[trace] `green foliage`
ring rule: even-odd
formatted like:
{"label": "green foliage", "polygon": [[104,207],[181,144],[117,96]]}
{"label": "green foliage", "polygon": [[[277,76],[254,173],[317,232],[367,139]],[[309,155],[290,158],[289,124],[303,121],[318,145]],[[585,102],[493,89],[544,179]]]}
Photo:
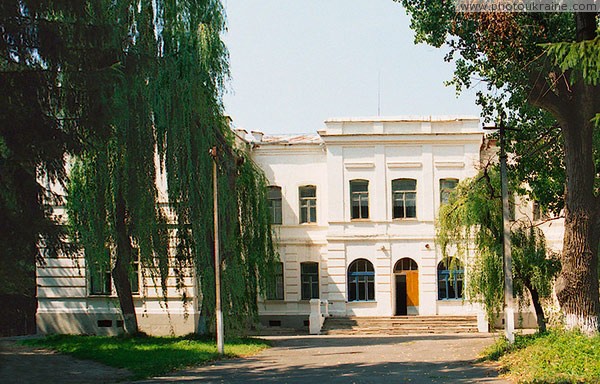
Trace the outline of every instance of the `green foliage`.
{"label": "green foliage", "polygon": [[[213,241],[212,178],[213,160],[209,154],[210,147],[217,146],[220,231],[224,317],[229,330],[240,330],[256,319],[257,311],[257,293],[265,289],[277,258],[272,241],[266,194],[266,182],[261,172],[249,159],[244,148],[237,148],[223,112],[221,98],[228,71],[227,51],[221,39],[225,24],[222,6],[219,1],[181,2],[177,1],[133,2],[122,0],[94,8],[99,14],[93,18],[115,26],[108,41],[120,42],[114,46],[107,46],[107,52],[113,57],[111,74],[102,85],[102,97],[89,102],[99,110],[108,112],[91,120],[95,124],[111,128],[108,133],[93,143],[73,167],[73,176],[69,191],[69,206],[72,228],[84,247],[89,262],[108,265],[119,236],[117,205],[122,199],[126,209],[126,233],[129,243],[140,251],[142,265],[151,268],[158,263],[164,285],[168,271],[167,232],[163,213],[157,206],[156,174],[159,169],[167,174],[169,207],[176,218],[167,231],[176,241],[172,267],[180,287],[190,268],[195,268],[200,287],[199,299],[202,314],[209,320],[214,315],[215,295]],[[183,301],[188,299],[182,291]]]}
{"label": "green foliage", "polygon": [[[515,155],[509,172],[529,186],[527,193],[547,210],[558,215],[564,206],[565,167],[562,133],[555,113],[549,108],[539,108],[544,96],[560,93],[555,84],[567,78],[570,82],[580,77],[578,73],[564,75],[559,64],[547,56],[545,47],[566,41],[574,41],[576,32],[573,15],[566,13],[456,13],[452,1],[434,2],[423,0],[395,0],[403,4],[411,16],[411,27],[415,32],[415,42],[424,42],[436,47],[446,46],[450,49],[445,60],[455,62],[456,67],[453,79],[449,83],[455,86],[458,93],[482,82],[486,88],[477,91],[477,103],[481,106],[486,123],[493,121],[502,114],[506,114],[505,124],[517,130],[507,132],[507,151]],[[592,48],[586,48],[587,61],[594,62],[599,55],[593,55]],[[581,46],[592,47],[592,42],[584,42]]]}
{"label": "green foliage", "polygon": [[499,360],[502,369],[508,377],[524,383],[562,383],[597,382],[600,375],[600,336],[588,337],[580,333],[552,330],[547,333],[531,335],[517,335],[514,344],[509,344],[504,338],[500,339],[484,352],[484,360]]}
{"label": "green foliage", "polygon": [[[33,339],[22,342],[26,345],[47,348],[71,355],[77,358],[96,361],[117,368],[125,368],[132,372],[134,376],[129,379],[141,379],[165,374],[174,370],[207,363],[220,358],[213,340],[192,338],[174,337],[155,337],[127,338],[92,336],[56,335],[40,339]],[[228,339],[225,344],[225,356],[229,358],[253,355],[269,347],[268,342],[258,339]]]}
{"label": "green foliage", "polygon": [[[452,252],[461,259],[473,258],[469,264],[467,287],[470,300],[483,303],[490,323],[494,323],[498,313],[502,311],[504,300],[504,280],[502,251],[503,246],[502,205],[500,194],[500,178],[497,168],[485,168],[476,177],[461,181],[451,196],[448,204],[443,205],[440,209],[436,232],[436,239],[445,258]],[[535,290],[540,297],[548,297],[551,292],[552,279],[558,272],[560,267],[555,255],[547,254],[543,233],[537,228],[532,227],[529,222],[515,225],[511,231],[512,240],[513,272],[514,291],[521,301],[526,301],[528,296],[524,289]]]}
{"label": "green foliage", "polygon": [[600,36],[592,40],[586,40],[578,42],[562,42],[542,45],[547,49],[548,56],[554,59],[554,64],[558,66],[562,71],[577,71],[584,80],[594,86],[600,84]]}

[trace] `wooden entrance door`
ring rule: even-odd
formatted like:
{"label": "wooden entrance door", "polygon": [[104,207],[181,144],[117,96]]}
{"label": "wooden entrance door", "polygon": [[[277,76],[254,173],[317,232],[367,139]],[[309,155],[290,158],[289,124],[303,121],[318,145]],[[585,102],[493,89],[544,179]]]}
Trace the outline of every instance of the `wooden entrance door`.
{"label": "wooden entrance door", "polygon": [[412,258],[401,258],[394,266],[396,293],[396,307],[394,313],[396,315],[408,315],[408,307],[419,307],[419,284],[418,265]]}
{"label": "wooden entrance door", "polygon": [[406,277],[406,296],[407,306],[411,306],[416,307],[419,305],[419,293],[418,270],[412,270],[410,271],[405,271]]}

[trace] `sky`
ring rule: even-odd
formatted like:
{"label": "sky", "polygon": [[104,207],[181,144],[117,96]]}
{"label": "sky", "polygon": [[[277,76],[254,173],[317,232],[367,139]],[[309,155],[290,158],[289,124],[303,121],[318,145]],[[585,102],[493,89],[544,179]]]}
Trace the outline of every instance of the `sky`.
{"label": "sky", "polygon": [[231,77],[224,100],[226,113],[231,116],[235,127],[275,134],[298,133],[313,133],[323,128],[325,119],[336,117],[356,117],[377,116],[379,111],[381,116],[416,115],[479,115],[480,109],[475,103],[475,89],[465,90],[457,99],[455,87],[443,84],[452,78],[454,65],[443,60],[446,51],[423,44],[415,45],[409,17],[399,4],[391,0],[223,0],[227,15],[228,27],[224,40],[229,50]]}

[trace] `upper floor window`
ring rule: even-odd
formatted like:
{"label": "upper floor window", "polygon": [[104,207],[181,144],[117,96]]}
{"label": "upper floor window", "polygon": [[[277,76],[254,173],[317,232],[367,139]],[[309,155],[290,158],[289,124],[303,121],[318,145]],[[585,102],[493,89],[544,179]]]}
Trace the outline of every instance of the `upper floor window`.
{"label": "upper floor window", "polygon": [[309,185],[300,187],[299,188],[300,218],[300,223],[316,223],[316,186]]}
{"label": "upper floor window", "polygon": [[282,262],[277,262],[275,265],[274,275],[274,279],[270,285],[267,290],[267,299],[272,300],[284,300],[284,270]]}
{"label": "upper floor window", "polygon": [[452,178],[448,178],[446,179],[440,179],[440,203],[442,204],[446,204],[450,201],[449,200],[450,195],[452,192],[456,187],[458,183],[458,179]]}
{"label": "upper floor window", "polygon": [[319,264],[314,262],[306,262],[301,264],[301,300],[319,299],[319,279],[318,268]]}
{"label": "upper floor window", "polygon": [[350,183],[351,216],[352,219],[365,219],[369,218],[369,194],[368,190],[369,184],[368,180],[351,180]]}
{"label": "upper floor window", "polygon": [[348,269],[348,301],[375,301],[375,278],[374,280],[375,272],[372,263],[364,259],[358,259],[351,263]]}
{"label": "upper floor window", "polygon": [[463,283],[464,269],[461,262],[457,259],[452,257],[450,258],[446,258],[439,262],[438,267],[438,299],[442,300],[463,299]]}
{"label": "upper floor window", "polygon": [[394,219],[401,218],[416,218],[416,180],[412,179],[396,179],[392,181],[393,216]]}
{"label": "upper floor window", "polygon": [[267,193],[268,204],[270,212],[271,220],[272,224],[282,224],[282,198],[281,187],[277,186],[269,186]]}

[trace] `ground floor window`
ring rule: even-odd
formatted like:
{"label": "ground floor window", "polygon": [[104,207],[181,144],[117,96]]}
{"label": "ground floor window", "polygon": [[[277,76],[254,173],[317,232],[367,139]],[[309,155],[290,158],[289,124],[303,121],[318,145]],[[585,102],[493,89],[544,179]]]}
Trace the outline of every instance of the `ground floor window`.
{"label": "ground floor window", "polygon": [[374,301],[375,299],[374,269],[372,263],[364,259],[358,259],[351,263],[348,269],[348,301]]}
{"label": "ground floor window", "polygon": [[110,295],[112,292],[112,284],[110,266],[98,262],[92,264],[89,268],[90,294],[95,295]]}
{"label": "ground floor window", "polygon": [[438,265],[438,300],[448,300],[463,299],[463,288],[464,268],[458,259],[454,258],[444,258]]}
{"label": "ground floor window", "polygon": [[274,279],[269,287],[267,291],[267,300],[284,300],[284,285],[283,272],[284,270],[282,261],[275,264]]}
{"label": "ground floor window", "polygon": [[301,300],[319,299],[319,284],[318,263],[310,262],[305,263],[301,263]]}

